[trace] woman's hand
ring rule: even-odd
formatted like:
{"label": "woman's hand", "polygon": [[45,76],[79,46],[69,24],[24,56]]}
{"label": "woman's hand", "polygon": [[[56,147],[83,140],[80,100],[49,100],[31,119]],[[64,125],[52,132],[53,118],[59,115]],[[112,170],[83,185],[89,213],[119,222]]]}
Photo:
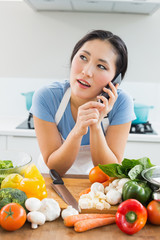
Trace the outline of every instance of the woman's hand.
{"label": "woman's hand", "polygon": [[103,103],[105,106],[101,112],[100,113],[99,121],[101,122],[106,115],[111,111],[116,100],[118,96],[117,91],[118,85],[120,84],[116,84],[116,86],[113,85],[111,81],[109,84],[110,89],[109,89],[105,87],[103,89],[104,92],[108,93],[109,97],[109,99],[105,98],[107,97],[101,96],[97,96],[97,98],[103,101]]}
{"label": "woman's hand", "polygon": [[82,136],[86,134],[88,130],[88,127],[99,122],[100,116],[101,111],[105,108],[105,105],[102,103],[94,101],[91,101],[84,104],[78,108],[77,119],[74,129],[75,132],[76,130],[76,135]]}

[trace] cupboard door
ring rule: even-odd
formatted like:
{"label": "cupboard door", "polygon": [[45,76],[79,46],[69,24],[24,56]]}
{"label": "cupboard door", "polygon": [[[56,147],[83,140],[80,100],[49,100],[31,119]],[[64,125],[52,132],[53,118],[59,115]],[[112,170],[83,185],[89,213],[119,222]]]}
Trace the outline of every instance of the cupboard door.
{"label": "cupboard door", "polygon": [[158,165],[160,164],[159,153],[160,146],[160,142],[148,142],[138,141],[140,142],[132,141],[128,141],[126,147],[124,157],[130,159],[138,159],[144,157],[148,157],[151,161],[152,164]]}
{"label": "cupboard door", "polygon": [[7,148],[7,137],[5,136],[0,136],[0,150],[6,150]]}
{"label": "cupboard door", "polygon": [[9,150],[23,151],[31,155],[33,163],[37,164],[40,153],[39,147],[38,144],[36,137],[31,137],[15,136],[8,136],[7,147],[8,151]]}

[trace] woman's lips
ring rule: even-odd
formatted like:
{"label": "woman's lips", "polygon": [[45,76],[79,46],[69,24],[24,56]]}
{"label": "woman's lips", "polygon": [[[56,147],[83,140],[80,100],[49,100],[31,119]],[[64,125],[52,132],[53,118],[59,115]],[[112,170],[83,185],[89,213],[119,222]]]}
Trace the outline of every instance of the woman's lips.
{"label": "woman's lips", "polygon": [[86,81],[82,79],[77,79],[77,81],[79,85],[81,88],[86,88],[84,89],[91,87],[91,85]]}

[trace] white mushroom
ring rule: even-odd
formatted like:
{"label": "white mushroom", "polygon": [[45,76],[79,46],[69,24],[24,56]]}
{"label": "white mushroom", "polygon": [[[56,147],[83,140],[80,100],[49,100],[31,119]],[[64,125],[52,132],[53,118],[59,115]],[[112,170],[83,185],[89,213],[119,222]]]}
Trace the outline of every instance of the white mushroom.
{"label": "white mushroom", "polygon": [[114,185],[113,187],[112,183],[110,183],[109,186],[105,187],[104,191],[105,193],[106,194],[109,190],[114,189]]}
{"label": "white mushroom", "polygon": [[69,205],[68,207],[61,212],[61,216],[63,219],[68,216],[75,215],[79,214],[79,213],[76,209]]}
{"label": "white mushroom", "polygon": [[51,198],[44,198],[41,202],[41,206],[39,210],[39,211],[45,215],[46,219],[46,221],[52,221],[59,217],[60,216],[60,212],[61,210],[57,201]]}
{"label": "white mushroom", "polygon": [[41,205],[41,201],[37,198],[31,197],[32,198],[28,198],[25,202],[25,207],[28,209],[26,210],[32,211],[36,211],[40,209]]}
{"label": "white mushroom", "polygon": [[118,184],[120,180],[121,179],[115,179],[112,183],[112,184],[115,188]]}
{"label": "white mushroom", "polygon": [[122,194],[122,188],[119,188],[116,190]]}
{"label": "white mushroom", "polygon": [[128,178],[123,178],[118,182],[118,186],[116,187],[121,188],[122,188],[125,183],[131,180]]}
{"label": "white mushroom", "polygon": [[118,191],[115,189],[110,189],[112,190],[108,191],[107,195],[106,193],[106,198],[107,202],[111,204],[111,205],[115,205],[119,203],[120,201],[121,203],[122,195],[119,191]]}
{"label": "white mushroom", "polygon": [[44,214],[40,212],[36,211],[31,211],[33,212],[29,212],[27,215],[27,219],[30,223],[31,221],[31,226],[34,230],[35,229],[39,226],[37,225],[42,225],[44,224],[46,219]]}

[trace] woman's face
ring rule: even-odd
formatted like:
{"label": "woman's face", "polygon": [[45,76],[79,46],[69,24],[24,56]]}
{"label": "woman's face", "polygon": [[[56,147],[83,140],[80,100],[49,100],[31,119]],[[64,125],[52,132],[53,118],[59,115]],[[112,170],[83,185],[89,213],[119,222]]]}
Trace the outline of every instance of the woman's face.
{"label": "woman's face", "polygon": [[116,71],[116,63],[117,55],[114,50],[112,46],[109,42],[98,39],[86,42],[79,50],[74,57],[71,66],[70,77],[70,81],[72,92],[72,94],[85,100],[91,100],[95,99],[97,95],[99,95],[104,87],[114,78]]}

